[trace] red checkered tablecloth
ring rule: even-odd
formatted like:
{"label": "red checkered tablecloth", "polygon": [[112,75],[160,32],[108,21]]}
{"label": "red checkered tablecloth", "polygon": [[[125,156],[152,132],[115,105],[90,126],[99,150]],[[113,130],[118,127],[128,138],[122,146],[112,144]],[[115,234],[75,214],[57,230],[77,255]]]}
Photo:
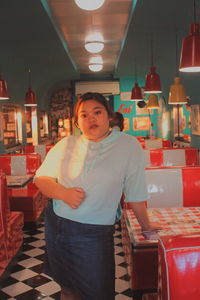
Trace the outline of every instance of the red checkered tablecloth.
{"label": "red checkered tablecloth", "polygon": [[[148,214],[151,222],[158,222],[161,224],[162,230],[159,230],[158,234],[159,236],[185,234],[195,232],[200,232],[200,207],[182,207],[178,208],[162,208],[148,209]],[[141,232],[141,228],[133,212],[130,208],[125,211],[125,218],[130,236],[132,241],[134,245],[146,245],[153,244],[151,245],[157,244],[157,238],[149,240],[145,238]]]}

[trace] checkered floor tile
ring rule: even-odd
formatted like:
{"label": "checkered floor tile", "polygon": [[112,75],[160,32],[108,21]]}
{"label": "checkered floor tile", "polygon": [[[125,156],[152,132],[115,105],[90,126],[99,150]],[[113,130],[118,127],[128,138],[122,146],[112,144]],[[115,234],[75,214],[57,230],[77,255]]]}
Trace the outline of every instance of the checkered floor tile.
{"label": "checkered floor tile", "polygon": [[[0,294],[0,300],[60,300],[60,286],[49,277],[43,273],[43,262],[45,246],[44,233],[44,224],[42,220],[35,230],[24,231],[24,242],[22,252],[18,257],[17,263],[12,267],[10,276],[2,283]],[[115,250],[116,272],[116,293],[115,300],[132,300],[131,292],[127,278],[127,273],[121,239],[121,232],[116,224],[115,239]]]}

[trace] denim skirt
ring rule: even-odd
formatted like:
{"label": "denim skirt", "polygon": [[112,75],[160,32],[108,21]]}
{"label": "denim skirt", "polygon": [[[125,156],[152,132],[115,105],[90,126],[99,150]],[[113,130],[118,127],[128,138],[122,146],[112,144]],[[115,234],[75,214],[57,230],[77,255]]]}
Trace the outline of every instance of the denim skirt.
{"label": "denim skirt", "polygon": [[45,212],[45,234],[46,242],[45,273],[53,278],[62,288],[76,292],[80,295],[81,300],[115,300],[115,273],[114,250],[114,240],[113,236],[114,230],[114,225],[100,225],[86,224],[72,221],[58,216],[54,213],[52,201],[49,202]]}

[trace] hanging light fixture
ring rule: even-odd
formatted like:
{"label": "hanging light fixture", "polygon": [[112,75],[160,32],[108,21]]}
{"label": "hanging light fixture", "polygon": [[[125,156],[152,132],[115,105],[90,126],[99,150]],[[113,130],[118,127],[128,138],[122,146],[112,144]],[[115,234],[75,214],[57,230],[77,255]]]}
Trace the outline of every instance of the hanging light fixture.
{"label": "hanging light fixture", "polygon": [[8,100],[9,98],[7,87],[6,81],[2,79],[2,75],[0,73],[0,100]]}
{"label": "hanging light fixture", "polygon": [[137,82],[135,82],[135,86],[132,88],[131,99],[131,100],[135,101],[139,101],[143,99],[142,92],[142,91]]}
{"label": "hanging light fixture", "polygon": [[151,94],[148,96],[148,100],[146,108],[147,107],[149,109],[159,109],[158,96],[155,94]]}
{"label": "hanging light fixture", "polygon": [[85,48],[88,52],[93,53],[98,53],[102,51],[104,47],[104,43],[100,41],[92,41],[90,42],[86,42],[85,44]]}
{"label": "hanging light fixture", "polygon": [[104,40],[103,36],[101,32],[93,32],[88,35],[87,36],[85,40],[85,45],[84,45],[86,50],[91,53],[98,53],[102,51],[104,47]]}
{"label": "hanging light fixture", "polygon": [[135,101],[139,101],[143,99],[142,92],[142,91],[137,82],[137,76],[136,61],[135,64],[135,85],[132,89],[131,98],[131,100]]}
{"label": "hanging light fixture", "polygon": [[184,86],[183,85],[181,82],[181,78],[179,77],[174,77],[174,84],[171,85],[170,88],[168,103],[169,104],[186,104],[187,102],[187,98]]}
{"label": "hanging light fixture", "polygon": [[98,72],[102,70],[103,68],[103,64],[89,64],[89,69],[94,72]]}
{"label": "hanging light fixture", "polygon": [[177,56],[178,58],[177,51],[177,33],[176,36],[176,75],[174,78],[174,82],[170,87],[169,97],[168,100],[168,104],[186,104],[187,102],[187,98],[185,89],[182,83],[181,84],[181,79],[179,76],[177,61]]}
{"label": "hanging light fixture", "polygon": [[184,38],[182,44],[182,48],[181,52],[180,61],[179,71],[184,72],[200,72],[200,25],[196,23],[196,9],[195,0],[194,1],[194,23],[190,25],[190,35]]}
{"label": "hanging light fixture", "polygon": [[153,94],[158,93],[162,93],[160,81],[160,77],[159,76],[156,72],[156,68],[153,65],[153,44],[151,39],[151,62],[150,73],[146,75],[146,79],[145,84],[144,93],[151,93]]}
{"label": "hanging light fixture", "polygon": [[29,87],[25,97],[25,101],[24,106],[37,106],[37,102],[35,93],[34,92],[31,87],[31,72],[29,68]]}
{"label": "hanging light fixture", "polygon": [[92,56],[89,60],[89,64],[103,64],[103,60],[101,56],[99,55],[97,56]]}
{"label": "hanging light fixture", "polygon": [[82,9],[92,11],[90,10],[95,10],[99,8],[103,5],[105,0],[75,0],[75,3]]}

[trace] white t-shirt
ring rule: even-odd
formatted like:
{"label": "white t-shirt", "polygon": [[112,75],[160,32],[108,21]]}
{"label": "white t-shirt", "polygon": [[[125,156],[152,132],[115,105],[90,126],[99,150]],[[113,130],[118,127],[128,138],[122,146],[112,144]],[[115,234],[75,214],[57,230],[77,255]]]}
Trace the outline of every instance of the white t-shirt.
{"label": "white t-shirt", "polygon": [[67,188],[76,187],[80,187],[85,191],[86,196],[83,202],[77,209],[72,209],[63,200],[54,199],[54,210],[57,215],[77,222],[93,224],[114,224],[118,205],[123,191],[124,191],[127,202],[138,202],[147,200],[148,196],[147,192],[144,168],[144,156],[143,151],[139,143],[134,137],[121,132],[114,131],[107,137],[99,142],[88,141],[84,136],[72,136],[64,138],[55,145],[48,153],[44,161],[36,173],[36,177],[43,176],[48,176],[57,179],[57,182]]}

